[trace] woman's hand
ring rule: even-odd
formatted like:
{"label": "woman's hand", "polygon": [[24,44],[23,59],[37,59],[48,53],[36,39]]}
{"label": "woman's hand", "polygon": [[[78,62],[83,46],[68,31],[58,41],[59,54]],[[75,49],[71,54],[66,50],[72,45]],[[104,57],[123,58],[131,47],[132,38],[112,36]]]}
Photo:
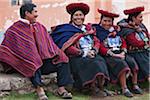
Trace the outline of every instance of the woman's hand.
{"label": "woman's hand", "polygon": [[94,56],[96,55],[94,50],[90,50],[87,54],[87,57],[92,58],[96,57]]}
{"label": "woman's hand", "polygon": [[125,59],[125,54],[126,53],[122,52],[119,54],[113,54],[113,57],[122,58],[120,59]]}

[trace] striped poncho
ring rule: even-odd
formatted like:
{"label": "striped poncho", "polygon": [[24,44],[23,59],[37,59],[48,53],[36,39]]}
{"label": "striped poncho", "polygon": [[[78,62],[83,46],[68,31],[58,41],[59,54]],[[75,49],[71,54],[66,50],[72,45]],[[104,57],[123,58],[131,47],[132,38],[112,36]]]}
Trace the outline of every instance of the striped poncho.
{"label": "striped poncho", "polygon": [[15,69],[22,74],[27,77],[32,77],[37,69],[43,65],[42,60],[45,59],[52,58],[53,64],[57,64],[63,62],[68,62],[68,59],[66,55],[56,46],[51,38],[48,34],[45,27],[39,23],[37,22],[33,24],[35,25],[30,25],[21,21],[17,21],[9,28],[8,29],[5,34],[5,37],[1,45],[0,46],[0,61],[6,63],[10,65]]}

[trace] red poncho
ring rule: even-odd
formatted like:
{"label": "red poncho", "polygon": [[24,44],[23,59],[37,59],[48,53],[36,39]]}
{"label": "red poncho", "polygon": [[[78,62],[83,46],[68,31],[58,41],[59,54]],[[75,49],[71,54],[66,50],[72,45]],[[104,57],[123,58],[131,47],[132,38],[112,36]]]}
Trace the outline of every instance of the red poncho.
{"label": "red poncho", "polygon": [[48,34],[45,27],[39,23],[38,22],[33,24],[32,26],[28,24],[21,21],[17,21],[19,22],[15,22],[10,28],[9,27],[5,34],[5,37],[1,45],[0,46],[0,61],[4,62],[10,65],[15,69],[25,76],[28,77],[32,77],[37,69],[43,65],[42,60],[45,59],[52,58],[53,60],[52,59],[53,64],[57,64],[63,62],[68,62],[68,59],[66,55],[56,46],[51,38]]}

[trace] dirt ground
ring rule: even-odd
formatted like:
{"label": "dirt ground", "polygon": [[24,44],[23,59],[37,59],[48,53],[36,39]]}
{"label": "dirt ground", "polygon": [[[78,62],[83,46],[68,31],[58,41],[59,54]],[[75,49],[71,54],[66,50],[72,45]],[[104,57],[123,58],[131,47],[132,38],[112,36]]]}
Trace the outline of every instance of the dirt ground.
{"label": "dirt ground", "polygon": [[90,100],[150,100],[150,93],[146,92],[145,91],[143,95],[134,95],[134,97],[130,98],[128,98],[122,95],[117,95],[112,97],[108,96],[109,97],[102,97],[104,98],[100,97],[102,98],[98,97],[91,97]]}

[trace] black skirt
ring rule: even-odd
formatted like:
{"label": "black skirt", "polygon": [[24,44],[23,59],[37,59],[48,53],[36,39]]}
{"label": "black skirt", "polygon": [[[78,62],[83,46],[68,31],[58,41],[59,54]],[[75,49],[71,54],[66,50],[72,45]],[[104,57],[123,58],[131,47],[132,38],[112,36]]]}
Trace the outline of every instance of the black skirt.
{"label": "black skirt", "polygon": [[124,72],[128,72],[126,73],[130,72],[131,69],[131,73],[133,71],[138,72],[138,67],[135,60],[131,56],[127,55],[126,55],[125,59],[123,59],[112,57],[105,57],[108,68],[109,73],[110,77],[111,83],[117,83],[121,74]]}
{"label": "black skirt", "polygon": [[139,67],[138,80],[139,82],[140,80],[140,82],[145,80],[146,79],[150,76],[150,64],[149,60],[150,62],[149,53],[148,51],[144,51],[142,52],[138,52],[130,53],[131,56],[134,57],[134,58],[136,61]]}
{"label": "black skirt", "polygon": [[71,71],[73,75],[74,80],[75,82],[74,81],[74,86],[77,88],[83,88],[96,81],[97,76],[102,76],[107,80],[109,80],[109,76],[106,64],[104,58],[100,57],[102,56],[97,55],[95,58],[91,58],[75,57],[70,58]]}

